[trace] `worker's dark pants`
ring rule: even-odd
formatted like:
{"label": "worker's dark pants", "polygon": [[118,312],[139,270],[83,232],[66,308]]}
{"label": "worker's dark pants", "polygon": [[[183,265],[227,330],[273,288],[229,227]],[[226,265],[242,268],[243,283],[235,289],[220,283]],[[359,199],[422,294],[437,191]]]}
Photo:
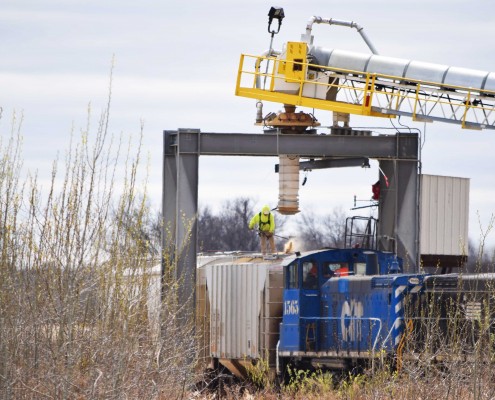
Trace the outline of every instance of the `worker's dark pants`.
{"label": "worker's dark pants", "polygon": [[261,248],[261,250],[262,254],[266,254],[268,252],[267,245],[267,241],[269,242],[271,253],[275,253],[276,251],[275,246],[274,237],[273,233],[267,232],[260,232]]}

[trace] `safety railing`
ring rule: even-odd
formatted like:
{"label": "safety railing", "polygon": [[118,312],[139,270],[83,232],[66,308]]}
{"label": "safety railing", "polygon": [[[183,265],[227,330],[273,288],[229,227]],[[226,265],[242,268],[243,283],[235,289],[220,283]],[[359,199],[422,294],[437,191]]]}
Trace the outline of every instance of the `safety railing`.
{"label": "safety railing", "polygon": [[[320,330],[319,324],[323,323],[326,327],[326,323],[333,321],[343,324],[345,328],[342,327],[335,332],[338,336],[341,343],[356,347],[371,360],[371,367],[373,372],[375,368],[375,359],[378,358],[383,362],[384,354],[389,354],[395,350],[400,350],[400,362],[402,362],[402,352],[404,344],[403,341],[404,337],[402,332],[403,318],[396,318],[394,322],[390,327],[384,338],[382,334],[383,322],[380,318],[374,317],[341,316],[343,317],[301,317],[301,320],[310,324],[314,321],[317,325],[315,329]],[[357,344],[367,335],[374,336],[372,348],[362,348]],[[368,325],[363,326],[362,322],[368,322]],[[379,329],[374,329],[375,325]],[[398,339],[398,343],[393,342]],[[278,348],[277,350],[277,360],[278,358]],[[348,336],[350,332],[351,337]],[[344,331],[349,330],[349,332]]]}
{"label": "safety railing", "polygon": [[[372,347],[370,350],[373,358],[377,347],[377,346],[381,338],[382,324],[382,320],[375,317],[342,316],[344,317],[300,317],[301,321],[308,323],[313,323],[314,321],[317,325],[315,329],[319,331],[319,323],[322,322],[324,323],[332,321],[340,322],[342,324],[352,326],[352,334],[353,338],[342,338],[342,342],[348,342],[353,344],[357,341],[360,341],[356,338],[362,338],[364,335],[364,331],[362,326],[362,322],[365,321],[371,322],[368,328],[372,328],[371,323],[377,323],[378,328],[376,332]],[[341,330],[340,334],[345,336],[348,334]]]}
{"label": "safety railing", "polygon": [[[311,108],[361,115],[392,118],[396,116],[408,116],[417,121],[433,122],[438,121],[460,124],[463,128],[476,129],[495,129],[495,92],[434,82],[417,80],[389,75],[334,68],[303,62],[243,54],[240,59],[235,92],[239,96]],[[302,71],[302,73],[288,75],[282,71],[289,70]]]}

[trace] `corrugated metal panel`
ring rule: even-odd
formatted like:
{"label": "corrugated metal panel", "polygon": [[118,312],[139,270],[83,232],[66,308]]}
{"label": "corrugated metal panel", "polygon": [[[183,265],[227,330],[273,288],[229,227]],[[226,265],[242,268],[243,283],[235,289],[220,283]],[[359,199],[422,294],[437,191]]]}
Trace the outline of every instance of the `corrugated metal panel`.
{"label": "corrugated metal panel", "polygon": [[430,175],[421,175],[421,204],[420,213],[421,217],[420,234],[420,253],[432,255],[467,255],[469,211],[469,179],[465,178]]}
{"label": "corrugated metal panel", "polygon": [[[199,255],[197,261],[196,312],[196,327],[200,345],[200,365],[205,367],[210,364],[212,356],[221,359],[223,364],[238,376],[243,376],[235,362],[230,363],[225,360],[237,360],[242,363],[249,359],[268,355],[270,365],[275,366],[275,351],[279,333],[279,326],[282,317],[283,273],[283,262],[288,259],[269,261],[261,260],[260,254],[237,254]],[[254,293],[260,293],[257,297]]]}
{"label": "corrugated metal panel", "polygon": [[211,341],[211,352],[214,357],[223,358],[258,358],[260,346],[259,339],[259,320],[262,296],[267,274],[267,264],[256,264],[250,263],[238,264],[232,263],[219,265],[206,265],[206,269],[208,293],[211,308],[211,325],[210,329]]}

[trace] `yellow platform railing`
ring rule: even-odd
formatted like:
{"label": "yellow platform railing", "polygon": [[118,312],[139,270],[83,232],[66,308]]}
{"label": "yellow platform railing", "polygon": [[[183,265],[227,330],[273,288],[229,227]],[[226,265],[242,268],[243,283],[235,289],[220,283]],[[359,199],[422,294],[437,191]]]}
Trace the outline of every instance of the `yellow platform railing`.
{"label": "yellow platform railing", "polygon": [[480,129],[495,129],[495,92],[399,77],[395,76],[334,68],[293,60],[242,54],[240,58],[235,94],[244,97],[310,108],[368,116],[392,118],[396,116],[410,116],[413,120],[426,122],[439,121],[460,124],[463,128]]}

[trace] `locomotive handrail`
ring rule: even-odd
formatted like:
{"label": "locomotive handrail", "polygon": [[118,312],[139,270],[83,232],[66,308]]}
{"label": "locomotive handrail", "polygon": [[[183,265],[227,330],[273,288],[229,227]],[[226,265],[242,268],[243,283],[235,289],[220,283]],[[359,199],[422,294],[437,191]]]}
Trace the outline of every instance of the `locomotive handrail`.
{"label": "locomotive handrail", "polygon": [[301,320],[345,320],[360,320],[375,321],[379,323],[378,333],[377,334],[375,340],[373,344],[372,353],[372,360],[374,359],[374,355],[376,346],[382,329],[382,320],[378,318],[374,317],[363,317],[347,316],[345,317],[300,317]]}
{"label": "locomotive handrail", "polygon": [[391,326],[391,327],[385,339],[383,340],[381,348],[383,349],[385,345],[390,338],[393,330],[395,326],[398,321],[402,321],[405,319],[402,317],[397,317],[394,322]]}

